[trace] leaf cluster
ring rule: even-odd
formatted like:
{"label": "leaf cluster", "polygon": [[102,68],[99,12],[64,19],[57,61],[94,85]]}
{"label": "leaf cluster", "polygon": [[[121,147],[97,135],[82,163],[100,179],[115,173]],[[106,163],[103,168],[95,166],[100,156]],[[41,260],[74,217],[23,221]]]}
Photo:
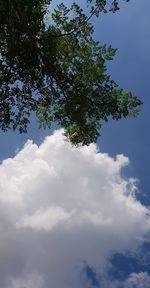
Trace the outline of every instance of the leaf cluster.
{"label": "leaf cluster", "polygon": [[[44,20],[51,1],[7,0],[1,1],[0,34],[0,128],[5,131],[9,129],[14,130],[18,128],[21,133],[26,132],[30,115],[34,110],[37,116],[41,127],[50,127],[51,122],[55,121],[65,128],[65,133],[72,143],[76,145],[80,143],[87,144],[97,140],[99,133],[102,121],[107,121],[110,116],[114,119],[119,119],[133,114],[134,117],[138,112],[137,107],[141,104],[140,100],[129,92],[124,93],[107,73],[106,62],[113,59],[117,50],[110,46],[102,45],[93,39],[93,27],[89,22],[89,18],[83,11],[80,6],[75,3],[69,8],[62,3],[52,13],[48,14],[50,24],[46,25]],[[98,0],[96,2],[88,0],[88,4],[95,4],[91,8],[91,15],[95,13],[105,12],[107,2]],[[111,3],[116,5],[116,0]]]}

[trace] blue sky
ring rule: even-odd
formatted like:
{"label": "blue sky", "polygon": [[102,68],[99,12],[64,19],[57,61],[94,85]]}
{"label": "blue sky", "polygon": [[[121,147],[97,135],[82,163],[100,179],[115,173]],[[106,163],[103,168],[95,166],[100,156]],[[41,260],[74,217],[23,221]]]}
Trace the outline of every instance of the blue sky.
{"label": "blue sky", "polygon": [[[118,48],[118,52],[114,60],[109,65],[110,73],[120,86],[127,90],[131,90],[133,94],[139,96],[143,103],[139,117],[136,119],[117,121],[119,122],[110,122],[103,127],[102,136],[98,143],[103,151],[108,152],[112,155],[119,153],[123,153],[129,157],[131,162],[131,172],[140,179],[141,187],[145,194],[149,194],[149,172],[148,165],[150,158],[150,147],[149,143],[150,139],[150,129],[149,125],[150,117],[149,111],[150,99],[149,95],[150,91],[149,73],[150,67],[150,60],[149,56],[150,46],[150,39],[149,34],[150,30],[149,13],[150,5],[149,1],[134,1],[134,0],[127,3],[123,3],[122,8],[117,15],[105,15],[102,17],[103,25],[97,24],[96,37],[104,42],[109,43],[114,47]],[[149,204],[149,195],[145,201]]]}
{"label": "blue sky", "polygon": [[[66,271],[64,268],[64,273],[69,273],[73,277],[68,279],[68,281],[73,281],[69,279],[75,279],[71,286],[74,288],[75,284],[79,287],[84,287],[88,288],[95,287],[105,288],[112,287],[131,288],[135,287],[140,288],[148,288],[150,284],[150,270],[149,259],[150,249],[149,238],[144,243],[144,233],[148,232],[149,230],[147,221],[143,215],[147,213],[146,206],[150,205],[149,175],[150,149],[150,130],[149,121],[150,116],[149,111],[150,101],[149,97],[150,85],[149,77],[150,73],[150,59],[149,55],[150,47],[150,23],[149,18],[150,4],[149,0],[132,0],[128,3],[122,2],[120,11],[115,14],[103,15],[98,19],[93,19],[93,23],[95,27],[95,39],[99,40],[102,44],[104,43],[111,44],[114,48],[118,48],[118,50],[114,60],[108,63],[108,69],[114,80],[122,87],[126,90],[130,90],[141,99],[142,99],[143,103],[139,117],[134,119],[128,119],[117,121],[109,121],[108,123],[104,123],[103,127],[101,131],[101,136],[98,140],[97,146],[100,151],[100,156],[107,165],[99,166],[96,171],[93,164],[91,164],[92,170],[86,171],[86,164],[85,153],[87,153],[87,158],[94,162],[96,152],[91,148],[87,151],[78,152],[84,163],[79,163],[78,156],[73,155],[71,148],[67,148],[62,143],[60,148],[58,145],[55,150],[55,145],[52,144],[54,140],[63,143],[60,133],[55,139],[51,138],[45,142],[50,144],[41,144],[43,145],[39,150],[40,152],[35,151],[37,148],[32,144],[28,145],[26,149],[22,149],[23,146],[28,139],[32,139],[34,143],[38,144],[43,143],[44,138],[52,133],[53,129],[57,129],[55,125],[51,131],[47,130],[43,131],[38,129],[35,119],[33,117],[27,135],[20,135],[16,132],[5,132],[7,133],[0,132],[0,160],[11,158],[11,161],[6,161],[6,163],[1,165],[2,172],[1,176],[2,182],[11,178],[9,186],[4,183],[4,190],[7,196],[7,189],[8,191],[8,195],[11,199],[10,193],[14,193],[16,198],[9,202],[14,206],[17,212],[15,214],[12,207],[10,208],[7,200],[3,201],[5,203],[4,208],[2,205],[2,212],[5,207],[8,212],[9,217],[6,222],[8,227],[11,227],[11,217],[14,219],[18,219],[16,215],[21,215],[21,217],[25,217],[18,225],[25,227],[38,231],[42,228],[35,221],[35,216],[46,218],[55,215],[55,222],[60,221],[60,219],[71,219],[69,225],[73,225],[76,227],[76,222],[74,218],[65,212],[66,207],[72,207],[70,209],[77,209],[78,213],[74,212],[81,222],[81,230],[76,228],[70,228],[72,233],[76,237],[79,246],[82,246],[79,250],[83,258],[81,262],[87,261],[80,270],[83,271],[84,277],[80,276],[82,278],[82,285],[73,274],[71,268],[75,269],[75,261],[71,260],[70,256],[75,257],[73,250],[76,244],[72,239],[65,225],[64,224],[64,229],[66,229],[67,241],[60,228],[55,229],[55,234],[52,235],[56,242],[56,247],[55,242],[51,244],[51,249],[61,251],[61,247],[57,242],[57,233],[62,241],[67,256],[62,256],[62,261],[66,262]],[[7,284],[2,282],[2,288],[10,288],[8,287],[18,288],[28,284],[28,288],[32,288],[35,284],[39,288],[47,288],[46,284],[45,284],[48,278],[46,271],[48,271],[47,265],[52,265],[46,260],[42,260],[40,265],[35,266],[35,272],[33,268],[36,262],[45,253],[48,248],[48,241],[52,242],[48,236],[45,236],[43,231],[37,238],[37,243],[40,251],[36,258],[35,254],[30,261],[24,260],[29,264],[25,268],[21,259],[26,259],[24,253],[20,252],[20,256],[15,243],[18,243],[20,251],[29,245],[34,251],[33,239],[39,234],[32,234],[29,230],[29,235],[25,229],[22,233],[26,239],[26,243],[21,244],[22,238],[20,232],[17,232],[18,238],[15,239],[14,233],[11,228],[10,229],[10,239],[4,229],[5,240],[9,242],[3,253],[1,249],[0,250],[1,256],[3,260],[8,257],[10,263],[7,268],[7,260],[6,263],[6,269],[10,275],[10,279]],[[30,196],[31,194],[34,200],[35,194],[35,190],[29,195],[24,198],[24,204],[18,204],[23,199],[18,197],[15,189],[20,189],[20,191],[24,191],[29,188],[26,182],[22,182],[22,178],[27,176],[27,181],[34,187],[36,187],[36,180],[35,182],[31,180],[28,174],[31,165],[31,172],[34,179],[34,169],[36,175],[39,175],[39,187],[43,187],[42,190],[48,191],[45,183],[48,183],[47,185],[52,185],[58,194],[57,189],[60,189],[60,186],[54,182],[60,182],[53,179],[52,174],[49,174],[52,180],[49,184],[48,176],[44,183],[44,173],[43,174],[37,169],[38,165],[37,157],[39,159],[38,153],[42,153],[40,164],[43,170],[49,165],[49,169],[52,169],[50,165],[53,156],[57,151],[56,158],[54,162],[55,171],[62,184],[64,190],[69,191],[72,184],[68,183],[74,183],[77,190],[81,186],[76,186],[80,178],[76,167],[83,166],[84,173],[81,172],[82,180],[89,176],[89,185],[86,190],[90,191],[89,187],[93,187],[93,200],[88,193],[87,199],[91,202],[90,206],[84,202],[82,208],[82,212],[77,206],[73,207],[72,204],[67,204],[68,198],[64,196],[66,203],[62,203],[62,199],[59,193],[57,199],[49,198],[48,194],[44,194],[48,202],[52,199],[58,206],[55,212],[49,208],[44,213],[42,208],[47,206],[42,197],[39,188],[37,188],[39,201],[36,205]],[[108,180],[104,183],[108,190],[108,195],[110,195],[110,209],[112,213],[108,213],[107,209],[102,210],[104,215],[107,215],[108,219],[102,219],[109,223],[109,217],[115,220],[120,216],[120,225],[116,226],[115,225],[110,228],[111,234],[105,229],[101,227],[100,230],[104,233],[104,237],[101,236],[94,226],[88,226],[87,219],[90,219],[91,223],[95,223],[96,220],[92,220],[96,216],[89,216],[92,210],[92,205],[95,205],[97,189],[93,184],[94,178],[98,186],[101,185],[98,178],[103,179],[103,174],[105,179],[109,176],[111,179],[111,186],[118,185],[118,176],[121,183],[119,187],[123,187],[125,181],[130,185],[129,177],[133,177],[138,179],[138,192],[132,199],[124,198],[126,205],[122,206],[125,210],[121,213],[125,213],[126,217],[121,214],[118,204],[113,202],[118,200],[113,200],[112,191],[110,190]],[[115,157],[119,154],[123,154],[129,159],[130,163],[122,171],[121,168],[116,172],[116,165],[112,157]],[[87,245],[87,250],[82,242],[84,239],[84,232],[90,240],[94,242],[97,249],[97,253],[95,252],[94,245]],[[17,256],[16,265],[16,269],[12,269],[13,261],[13,256],[15,260],[15,255],[9,246],[12,240]],[[63,174],[62,169],[60,173],[60,167],[63,166],[63,154],[66,162],[66,170],[68,174]],[[48,157],[46,145],[51,145],[49,149],[53,152],[50,160],[44,160]],[[53,226],[48,226],[47,222],[44,222],[43,226],[46,231],[51,231],[51,227],[53,227],[54,223],[50,224]],[[112,244],[108,242],[106,245],[102,244],[98,245],[98,241],[106,242],[108,237],[112,237]],[[25,215],[29,214],[30,215],[34,212],[33,217],[24,216],[18,207],[22,207],[26,211]],[[58,286],[63,280],[57,282],[54,278],[53,281],[53,288],[59,288]],[[23,167],[24,163],[29,167],[27,171],[24,167],[21,173],[19,169],[17,165],[21,165],[19,167]],[[55,272],[59,271],[60,275],[60,279],[64,279],[60,272],[63,270],[56,266]],[[127,229],[126,234],[124,234],[124,225],[129,222],[129,229]],[[125,160],[118,160],[119,166],[123,168]],[[118,248],[113,241],[114,235],[117,235]],[[56,254],[56,263],[61,262],[61,258]],[[143,247],[142,249],[138,248],[142,245],[136,244],[136,240],[142,243]],[[101,172],[99,176],[94,176],[97,172],[99,168]],[[72,247],[67,254],[67,244]],[[137,200],[140,200],[144,206],[139,206]],[[72,169],[73,176],[69,171],[69,164]],[[98,201],[104,201],[104,205],[105,207],[105,202],[103,198],[98,198]],[[130,207],[134,205],[130,211],[124,207]],[[98,253],[100,253],[101,261],[98,260]],[[78,199],[82,202],[81,196],[77,195]],[[112,172],[107,172],[111,166],[112,168]],[[11,255],[10,259],[7,253],[7,249]],[[12,177],[11,172],[14,168],[14,173]],[[91,247],[93,254],[88,251]],[[101,153],[109,153],[109,156]],[[77,176],[75,183],[74,180],[75,175]],[[118,188],[122,192],[124,188]],[[88,213],[84,214],[84,210],[88,211]],[[22,154],[17,153],[20,149]],[[70,287],[67,283],[65,288]],[[18,158],[13,159],[16,154]],[[31,274],[25,271],[29,272],[31,266]],[[39,223],[43,223],[42,220],[39,220]],[[47,248],[44,249],[41,243]],[[33,160],[31,156],[33,150]],[[139,223],[139,227],[137,229],[137,223]],[[4,268],[0,262],[0,264],[3,270]],[[92,232],[95,236],[91,237]],[[43,206],[40,206],[40,200],[41,202]],[[100,211],[96,208],[98,214]],[[5,218],[2,213],[2,219]],[[106,267],[106,271],[104,271],[104,266]],[[73,165],[70,161],[74,161]],[[124,243],[124,239],[126,239],[126,243]],[[109,258],[109,262],[105,260]],[[42,161],[47,161],[46,164]],[[16,179],[17,182],[12,182]],[[28,202],[31,205],[28,207]],[[131,230],[135,231],[133,234]],[[55,252],[53,256],[55,259]],[[9,167],[12,165],[11,170]],[[103,249],[104,253],[100,250]],[[19,266],[19,262],[20,260],[20,269]],[[138,211],[137,215],[135,211]],[[82,230],[84,231],[82,236]],[[112,252],[113,248],[115,252]],[[75,250],[77,254],[78,256],[77,250]],[[115,208],[117,212],[115,213]],[[71,263],[69,268],[69,263]],[[80,237],[77,235],[80,234]],[[35,212],[37,208],[37,212]]]}

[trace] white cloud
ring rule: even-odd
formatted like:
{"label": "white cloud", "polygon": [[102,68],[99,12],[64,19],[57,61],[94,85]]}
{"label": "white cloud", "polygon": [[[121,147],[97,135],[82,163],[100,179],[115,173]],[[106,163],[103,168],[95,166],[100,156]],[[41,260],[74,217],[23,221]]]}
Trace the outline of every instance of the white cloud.
{"label": "white cloud", "polygon": [[33,274],[29,274],[24,277],[20,278],[20,277],[13,279],[8,279],[7,283],[7,287],[12,288],[43,288],[44,286],[44,281],[42,277],[37,273],[34,272]]}
{"label": "white cloud", "polygon": [[149,288],[150,286],[150,275],[146,272],[140,272],[138,273],[132,273],[129,277],[125,284],[125,288]]}
{"label": "white cloud", "polygon": [[89,284],[85,284],[85,277],[82,272],[85,261],[99,273],[106,272],[110,258],[115,252],[122,253],[126,251],[133,251],[144,241],[144,237],[149,231],[150,225],[149,210],[137,201],[135,195],[136,187],[133,179],[124,180],[121,175],[121,169],[130,162],[122,155],[118,155],[115,160],[106,154],[98,152],[95,144],[85,147],[74,148],[65,140],[61,129],[51,136],[47,137],[39,147],[30,141],[26,143],[22,150],[13,158],[6,159],[0,166],[0,281],[0,287],[9,288],[7,284],[10,278],[13,284],[12,288],[18,288],[20,281],[33,281],[35,271],[41,280],[39,288],[46,288],[50,287],[57,288],[77,288],[88,287]]}
{"label": "white cloud", "polygon": [[71,215],[65,211],[60,207],[51,207],[47,209],[46,210],[42,209],[37,210],[34,215],[28,216],[28,215],[23,218],[17,225],[19,227],[29,227],[35,229],[41,229],[50,230],[56,225],[60,224],[62,222],[67,220]]}

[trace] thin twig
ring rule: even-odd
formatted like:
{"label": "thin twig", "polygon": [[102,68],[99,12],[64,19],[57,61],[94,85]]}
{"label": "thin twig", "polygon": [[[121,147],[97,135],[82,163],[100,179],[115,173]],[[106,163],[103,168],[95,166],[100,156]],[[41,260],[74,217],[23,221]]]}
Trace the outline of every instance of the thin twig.
{"label": "thin twig", "polygon": [[71,31],[70,32],[56,35],[52,35],[50,36],[55,38],[56,37],[61,37],[68,36],[75,33],[77,31],[84,25],[86,25],[96,12],[98,10],[99,6],[97,6],[92,12],[88,18],[77,27]]}

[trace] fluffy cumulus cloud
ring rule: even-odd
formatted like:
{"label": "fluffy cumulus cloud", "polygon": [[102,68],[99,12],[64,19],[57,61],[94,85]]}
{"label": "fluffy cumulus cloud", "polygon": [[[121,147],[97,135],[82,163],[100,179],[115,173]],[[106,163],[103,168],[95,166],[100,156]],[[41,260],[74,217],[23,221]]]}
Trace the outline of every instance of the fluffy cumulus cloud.
{"label": "fluffy cumulus cloud", "polygon": [[[110,259],[114,253],[124,253],[138,249],[142,244],[150,228],[149,210],[136,200],[136,185],[133,179],[125,180],[122,176],[121,169],[130,162],[122,155],[118,155],[115,160],[106,154],[99,152],[94,144],[88,146],[76,148],[71,146],[65,139],[61,129],[51,136],[47,137],[39,147],[28,140],[22,150],[17,153],[15,157],[4,160],[0,167],[0,288],[50,288],[80,288],[93,286],[92,281],[86,278],[85,266],[91,267],[97,276],[97,282],[102,281],[105,288],[105,282],[103,278],[107,277],[107,272],[110,267]],[[132,278],[137,278],[132,275],[126,285],[132,283]]]}

